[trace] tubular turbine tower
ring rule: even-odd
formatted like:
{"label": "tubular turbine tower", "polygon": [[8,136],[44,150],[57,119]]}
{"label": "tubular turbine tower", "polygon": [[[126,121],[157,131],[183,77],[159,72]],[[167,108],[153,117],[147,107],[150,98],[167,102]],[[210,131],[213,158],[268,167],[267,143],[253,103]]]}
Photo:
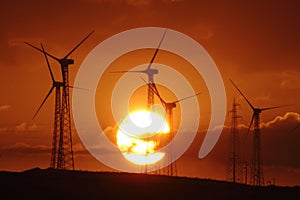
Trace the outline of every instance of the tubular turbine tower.
{"label": "tubular turbine tower", "polygon": [[70,64],[74,64],[74,60],[68,58],[94,31],[93,30],[65,56],[60,59],[37,47],[24,41],[24,43],[30,46],[52,58],[58,62],[61,66],[62,78],[63,79],[62,84],[62,96],[61,103],[60,122],[60,126],[59,124],[60,129],[57,160],[57,164],[56,169],[61,170],[75,170],[74,164],[74,160],[72,142],[71,120],[70,113],[70,108],[69,85],[69,68],[68,70]]}

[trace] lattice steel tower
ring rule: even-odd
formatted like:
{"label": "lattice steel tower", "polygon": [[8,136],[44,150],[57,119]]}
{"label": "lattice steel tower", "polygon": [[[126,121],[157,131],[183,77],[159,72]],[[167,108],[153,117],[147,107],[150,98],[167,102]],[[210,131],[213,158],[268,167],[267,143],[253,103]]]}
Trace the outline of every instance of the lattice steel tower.
{"label": "lattice steel tower", "polygon": [[234,97],[233,101],[232,108],[231,112],[230,110],[231,116],[231,128],[229,146],[229,157],[228,161],[226,178],[227,180],[235,183],[236,182],[241,182],[242,180],[242,167],[240,149],[240,145],[238,127],[238,119],[242,117],[237,115],[237,107],[241,104],[237,104]]}
{"label": "lattice steel tower", "polygon": [[[67,59],[94,31],[92,31],[64,57],[60,59],[39,48],[32,45],[26,42],[24,43],[34,48],[52,58],[60,64],[61,68],[62,77],[63,81],[59,88],[62,88],[62,92],[61,103],[57,103],[60,97],[60,90],[56,90],[57,92],[55,110],[55,116],[53,142],[52,154],[57,156],[51,156],[51,166],[59,170],[74,170],[75,168],[74,163],[74,159],[72,143],[71,118],[70,113],[70,106],[69,87],[70,89],[69,80],[69,73],[68,69],[70,64],[74,64],[74,59]],[[57,146],[57,140],[58,142],[58,149]],[[60,109],[60,115],[58,113]],[[59,131],[57,130],[59,126]]]}
{"label": "lattice steel tower", "polygon": [[251,108],[253,112],[251,121],[249,126],[248,133],[249,134],[251,128],[254,121],[253,139],[252,160],[251,165],[250,184],[254,185],[255,186],[260,186],[264,185],[264,181],[263,166],[262,157],[260,129],[260,114],[262,111],[269,110],[282,107],[287,106],[287,105],[273,107],[261,108],[254,107],[246,97],[239,89],[234,83],[235,82],[231,81],[234,86],[239,92],[243,97]]}
{"label": "lattice steel tower", "polygon": [[[59,145],[59,136],[61,132],[61,127],[60,129],[61,123],[60,124],[61,114],[61,97],[61,89],[63,86],[63,82],[56,81],[54,78],[48,59],[46,54],[44,53],[45,58],[47,63],[48,70],[49,70],[52,82],[52,86],[49,91],[47,95],[44,99],[43,101],[34,115],[32,119],[34,119],[54,89],[55,87],[55,102],[54,121],[54,126],[52,144],[51,157],[50,164],[50,168],[57,168],[58,166],[58,155],[57,153],[59,149],[58,143]],[[41,43],[42,50],[44,51],[44,47]]]}
{"label": "lattice steel tower", "polygon": [[[169,126],[170,131],[169,134],[169,139],[172,140],[175,135],[175,132],[173,124],[173,109],[177,108],[176,107],[176,104],[182,101],[195,96],[199,95],[200,93],[195,94],[178,100],[171,102],[166,102],[161,96],[154,82],[152,84],[148,84],[148,88],[159,98],[166,112],[167,118],[167,122]],[[177,169],[176,160],[175,160],[172,162],[174,155],[174,148],[176,148],[172,145],[170,145],[170,153],[169,160],[168,160],[170,164],[163,169],[162,169],[160,173],[171,176],[177,176]],[[143,81],[146,83],[147,83],[145,80]]]}

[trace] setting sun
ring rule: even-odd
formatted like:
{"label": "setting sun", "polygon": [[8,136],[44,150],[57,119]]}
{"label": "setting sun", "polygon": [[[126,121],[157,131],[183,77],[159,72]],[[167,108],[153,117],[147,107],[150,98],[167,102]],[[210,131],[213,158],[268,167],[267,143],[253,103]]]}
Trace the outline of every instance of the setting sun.
{"label": "setting sun", "polygon": [[117,132],[117,144],[124,157],[131,162],[139,165],[152,164],[158,161],[164,157],[165,153],[160,152],[156,151],[158,148],[160,141],[160,135],[169,133],[169,127],[165,120],[163,116],[157,113],[153,112],[149,112],[144,110],[140,110],[129,114],[121,123]]}
{"label": "setting sun", "polygon": [[[0,120],[0,178],[3,184],[1,197],[14,195],[29,199],[34,195],[39,198],[46,196],[60,197],[68,193],[65,187],[58,187],[50,181],[56,179],[56,171],[67,171],[80,176],[84,172],[100,172],[100,181],[90,181],[83,178],[84,183],[76,182],[73,176],[69,187],[74,189],[69,196],[92,196],[96,198],[111,197],[107,199],[141,197],[152,197],[164,200],[182,196],[189,200],[186,188],[175,190],[185,178],[230,181],[256,187],[241,195],[249,199],[258,188],[258,197],[262,185],[269,192],[279,186],[291,186],[300,189],[300,36],[300,1],[234,1],[218,2],[190,0],[135,0],[43,1],[31,0],[27,1],[1,1],[0,67],[1,81]],[[152,175],[178,177],[171,180],[171,185],[162,179],[154,182]],[[240,195],[224,189],[225,194],[219,193],[215,195],[230,199]],[[40,182],[35,176],[45,173],[51,179]],[[196,196],[205,197],[207,193],[195,190]],[[19,171],[22,179],[24,171],[26,179],[20,181]],[[115,181],[114,171],[121,180]],[[119,186],[110,182],[121,182]],[[195,186],[187,184],[187,189]]]}

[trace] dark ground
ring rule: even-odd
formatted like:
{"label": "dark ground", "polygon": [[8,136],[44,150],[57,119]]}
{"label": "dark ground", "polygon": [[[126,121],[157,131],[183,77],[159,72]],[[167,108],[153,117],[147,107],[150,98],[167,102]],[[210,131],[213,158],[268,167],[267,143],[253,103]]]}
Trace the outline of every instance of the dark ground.
{"label": "dark ground", "polygon": [[39,168],[21,172],[8,172],[4,171],[0,172],[0,199],[51,199],[55,200],[78,199],[124,199],[201,199],[205,200],[222,199],[265,199],[298,199],[300,196],[300,187],[296,186],[294,187],[272,186],[257,187],[241,184],[237,184],[220,181],[193,178],[173,177],[154,175],[123,173],[97,172],[73,171],[58,171],[50,169],[40,169]]}

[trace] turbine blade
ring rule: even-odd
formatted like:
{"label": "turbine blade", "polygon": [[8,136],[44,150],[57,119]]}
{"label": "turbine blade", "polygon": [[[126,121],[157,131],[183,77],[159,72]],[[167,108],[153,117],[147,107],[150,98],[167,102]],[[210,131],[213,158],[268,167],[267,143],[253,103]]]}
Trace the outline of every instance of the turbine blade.
{"label": "turbine blade", "polygon": [[23,42],[26,44],[32,47],[41,52],[46,54],[50,57],[58,61],[59,63],[60,59],[56,58],[56,57],[50,54],[45,51],[41,50],[40,48],[36,47],[35,46],[30,44],[31,43]]}
{"label": "turbine blade", "polygon": [[83,43],[94,31],[95,30],[92,31],[79,43],[63,58],[65,59],[69,56]]}
{"label": "turbine blade", "polygon": [[88,91],[88,89],[79,87],[69,86],[65,86],[73,89],[77,89],[84,90]]}
{"label": "turbine blade", "polygon": [[150,86],[152,90],[159,98],[162,103],[163,103],[164,106],[164,108],[167,103],[161,96],[157,88],[155,83],[149,83]]}
{"label": "turbine blade", "polygon": [[183,98],[173,102],[171,103],[177,103],[181,101],[185,100],[198,95],[202,93],[196,93],[196,94]]}
{"label": "turbine blade", "polygon": [[146,71],[144,70],[129,70],[128,72],[142,73],[146,73]]}
{"label": "turbine blade", "polygon": [[110,71],[112,72],[108,72],[111,73],[125,73],[129,71]]}
{"label": "turbine blade", "polygon": [[164,107],[165,107],[166,103],[162,98],[159,93],[157,89],[155,84],[153,83],[151,83],[151,84],[146,81],[146,80],[141,77],[140,78],[146,83],[144,84],[148,84],[147,85],[155,94],[156,95],[157,95],[161,102]]}
{"label": "turbine blade", "polygon": [[151,82],[146,82],[145,78],[144,80],[140,75],[140,77],[150,88],[160,99],[164,101],[164,103],[166,103],[161,97],[156,86],[154,82],[150,83]]}
{"label": "turbine blade", "polygon": [[109,73],[125,73],[129,72],[140,73],[146,73],[146,71],[144,70],[131,70],[127,71],[123,70],[125,71],[113,71]]}
{"label": "turbine blade", "polygon": [[252,117],[249,127],[247,132],[247,136],[248,136],[252,125],[254,120],[255,114],[253,114]]}
{"label": "turbine blade", "polygon": [[293,105],[291,104],[287,105],[284,105],[272,107],[263,108],[261,109],[262,111],[267,110],[269,110],[283,107],[289,106]]}
{"label": "turbine blade", "polygon": [[51,93],[53,91],[54,87],[55,86],[52,86],[48,93],[41,104],[38,109],[34,115],[32,119],[34,119],[44,104]]}
{"label": "turbine blade", "polygon": [[51,76],[52,82],[56,82],[55,81],[50,65],[47,57],[47,54],[46,54],[43,46],[41,42],[41,46],[46,60],[49,71]]}
{"label": "turbine blade", "polygon": [[239,92],[247,102],[252,109],[254,110],[255,108],[254,107],[246,97],[236,85],[231,79],[230,80],[233,85]]}
{"label": "turbine blade", "polygon": [[166,34],[167,30],[168,29],[166,29],[159,43],[158,47],[157,47],[153,56],[147,68],[147,69],[151,69],[150,68],[157,54],[159,49]]}
{"label": "turbine blade", "polygon": [[152,88],[153,92],[155,93],[156,92],[159,97],[161,97],[159,93],[155,83],[153,81],[152,83],[148,83]]}
{"label": "turbine blade", "polygon": [[[148,84],[148,85],[150,88],[150,90],[151,88],[153,92],[157,95],[165,109],[166,109],[166,104],[167,104],[165,100],[161,97],[157,89],[153,89],[154,88],[150,85],[152,84]],[[154,87],[156,88],[156,86]]]}

